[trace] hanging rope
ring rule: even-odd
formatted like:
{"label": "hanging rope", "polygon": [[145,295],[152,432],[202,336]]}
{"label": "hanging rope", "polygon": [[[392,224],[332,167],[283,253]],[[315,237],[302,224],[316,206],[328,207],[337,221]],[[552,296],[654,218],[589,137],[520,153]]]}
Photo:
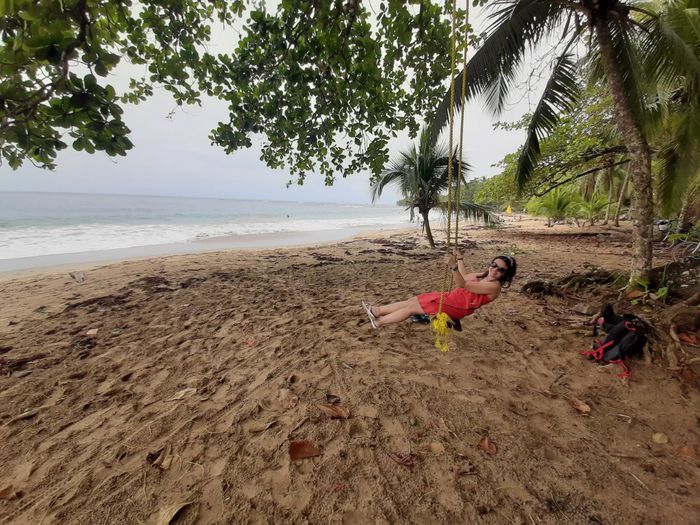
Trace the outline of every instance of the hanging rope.
{"label": "hanging rope", "polygon": [[[454,112],[455,90],[456,38],[456,0],[453,0],[451,18],[451,78],[449,116],[449,138],[447,216],[447,254],[451,254],[451,218],[453,206],[453,194],[452,190],[454,171],[453,143],[454,139]],[[436,336],[435,346],[443,352],[447,352],[449,348],[450,324],[451,318],[446,314],[442,312],[445,292],[448,286],[452,281],[452,273],[450,268],[446,268],[443,280],[438,311],[431,323]],[[468,1],[464,29],[465,37],[463,59],[462,96],[462,106],[460,140],[459,167],[457,177],[454,208],[456,213],[455,230],[455,246],[458,246],[458,228],[461,199],[460,178],[462,162],[462,151],[464,116],[465,111],[464,104],[464,99],[466,92],[467,40],[468,32]]]}
{"label": "hanging rope", "polygon": [[459,233],[459,220],[461,208],[461,172],[463,160],[463,148],[464,124],[466,109],[467,69],[467,55],[469,32],[469,3],[467,0],[466,7],[464,28],[463,67],[462,72],[461,95],[460,99],[461,103],[460,130],[459,149],[459,167],[456,185],[456,207],[455,230],[455,239],[454,244],[458,247]]}

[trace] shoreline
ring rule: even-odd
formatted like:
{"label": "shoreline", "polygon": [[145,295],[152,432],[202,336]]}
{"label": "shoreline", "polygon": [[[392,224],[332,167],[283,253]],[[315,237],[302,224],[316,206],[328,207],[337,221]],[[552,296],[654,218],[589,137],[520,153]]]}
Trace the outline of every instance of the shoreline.
{"label": "shoreline", "polygon": [[225,236],[200,239],[186,243],[176,243],[139,246],[109,250],[99,250],[8,259],[0,259],[0,282],[33,277],[53,275],[69,271],[83,271],[122,262],[139,261],[185,255],[201,254],[231,251],[247,251],[283,248],[297,248],[328,245],[332,243],[346,240],[376,237],[385,233],[411,233],[413,229],[400,227],[376,229],[367,227],[336,230],[322,230],[302,232],[273,233]]}

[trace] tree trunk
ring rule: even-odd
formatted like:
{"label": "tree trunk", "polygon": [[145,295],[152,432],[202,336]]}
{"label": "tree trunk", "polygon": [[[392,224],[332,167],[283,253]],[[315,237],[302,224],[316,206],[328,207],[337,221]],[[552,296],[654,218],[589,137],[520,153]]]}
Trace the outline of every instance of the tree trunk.
{"label": "tree trunk", "polygon": [[686,233],[692,229],[693,223],[693,218],[691,215],[691,200],[694,196],[692,193],[690,194],[686,194],[683,199],[681,209],[678,216],[678,224],[677,228],[678,232],[682,233]]}
{"label": "tree trunk", "polygon": [[634,209],[631,215],[633,222],[633,258],[631,262],[629,286],[632,286],[641,279],[647,279],[650,275],[652,264],[653,204],[651,180],[651,159],[648,144],[632,114],[626,95],[621,73],[614,55],[609,27],[602,16],[594,23],[604,69],[613,100],[613,107],[617,125],[631,158],[629,170],[635,189],[632,202]]}
{"label": "tree trunk", "polygon": [[428,212],[420,211],[421,215],[423,218],[423,224],[424,228],[430,247],[433,248],[435,247],[434,241],[432,233],[429,222]]}
{"label": "tree trunk", "polygon": [[623,181],[618,200],[618,205],[615,213],[614,222],[615,228],[620,226],[619,222],[619,218],[626,193],[630,175],[629,168]]}
{"label": "tree trunk", "polygon": [[608,183],[609,187],[608,194],[608,199],[606,211],[605,218],[602,225],[607,225],[609,221],[613,194],[613,168],[609,166],[608,171]]}

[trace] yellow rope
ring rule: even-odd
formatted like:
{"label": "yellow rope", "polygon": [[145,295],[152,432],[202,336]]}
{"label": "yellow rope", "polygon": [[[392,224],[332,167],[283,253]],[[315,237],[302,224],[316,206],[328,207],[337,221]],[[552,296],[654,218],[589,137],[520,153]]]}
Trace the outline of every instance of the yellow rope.
{"label": "yellow rope", "polygon": [[[447,208],[447,254],[451,253],[451,220],[453,199],[452,192],[452,185],[454,166],[453,157],[455,81],[456,33],[456,0],[452,1],[451,39],[451,81],[449,115],[448,187]],[[449,342],[450,330],[449,325],[450,317],[442,311],[445,291],[452,278],[451,269],[446,268],[441,291],[438,312],[434,317],[431,324],[436,336],[435,346],[443,352],[447,352],[449,348]],[[455,210],[456,214],[455,235],[455,247],[458,243],[459,210],[461,202],[460,177],[462,162],[462,151],[464,116],[464,99],[466,91],[467,40],[468,29],[468,1],[465,22],[465,36],[463,60],[462,97],[462,108],[460,138],[459,171],[457,177]]]}

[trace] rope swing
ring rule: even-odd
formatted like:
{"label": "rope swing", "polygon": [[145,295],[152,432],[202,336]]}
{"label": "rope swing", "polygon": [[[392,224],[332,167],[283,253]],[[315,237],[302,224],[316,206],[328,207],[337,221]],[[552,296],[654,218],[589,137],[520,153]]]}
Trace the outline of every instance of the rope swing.
{"label": "rope swing", "polygon": [[[456,47],[456,0],[453,0],[451,18],[451,79],[449,117],[448,187],[447,208],[447,255],[451,254],[451,220],[453,205],[455,212],[454,246],[458,246],[459,234],[459,214],[461,202],[461,195],[460,178],[462,163],[462,151],[465,107],[464,102],[466,94],[467,78],[467,55],[469,24],[469,1],[466,6],[464,28],[463,68],[461,94],[462,107],[460,125],[459,164],[459,171],[456,178],[455,190],[453,193],[454,161],[453,157],[455,81]],[[442,311],[445,291],[452,282],[452,274],[447,267],[444,272],[438,312],[432,320],[431,324],[436,336],[435,346],[443,352],[447,352],[451,330],[450,326],[452,319]]]}

